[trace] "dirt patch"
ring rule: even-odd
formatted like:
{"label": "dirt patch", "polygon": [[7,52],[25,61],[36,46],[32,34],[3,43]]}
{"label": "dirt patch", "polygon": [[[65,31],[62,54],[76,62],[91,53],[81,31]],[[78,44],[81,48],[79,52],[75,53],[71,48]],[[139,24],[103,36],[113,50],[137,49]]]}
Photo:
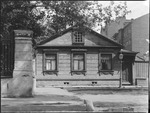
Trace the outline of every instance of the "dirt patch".
{"label": "dirt patch", "polygon": [[38,105],[23,105],[21,106],[6,107],[2,107],[1,110],[2,111],[12,111],[10,112],[15,111],[19,111],[17,112],[22,111],[39,111],[37,112],[42,111],[86,111],[86,107],[83,105],[84,106],[80,105],[67,105],[69,106],[61,105],[62,106],[58,105],[60,106],[50,105],[42,105],[44,106]]}
{"label": "dirt patch", "polygon": [[89,94],[96,95],[100,94],[113,95],[113,94],[116,95],[114,94],[128,95],[148,95],[148,91],[146,90],[141,89],[139,90],[140,89],[134,90],[130,89],[122,90],[109,90],[111,89],[107,90],[103,90],[95,89],[91,90],[87,89],[82,89],[84,90],[69,90],[69,92],[72,92],[76,94]]}
{"label": "dirt patch", "polygon": [[133,106],[132,107],[140,105],[138,104],[132,103],[128,104],[130,103],[120,102],[95,102],[93,103],[95,107],[129,107]]}

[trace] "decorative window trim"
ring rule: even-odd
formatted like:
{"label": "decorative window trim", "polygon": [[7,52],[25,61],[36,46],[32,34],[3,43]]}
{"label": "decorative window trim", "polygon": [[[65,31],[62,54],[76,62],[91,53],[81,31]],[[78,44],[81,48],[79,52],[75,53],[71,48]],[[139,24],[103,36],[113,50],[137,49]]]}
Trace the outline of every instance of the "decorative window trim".
{"label": "decorative window trim", "polygon": [[[72,33],[72,44],[77,45],[84,45],[85,41],[84,37],[84,33],[78,30],[73,30]],[[81,37],[82,39],[81,40],[83,41],[79,42],[76,42],[75,39],[76,37],[74,35],[75,32],[80,33],[81,33]]]}
{"label": "decorative window trim", "polygon": [[[86,57],[86,52],[84,51],[77,51],[79,52],[75,51],[72,51],[71,54],[71,65],[70,63],[71,68],[70,66],[71,71],[71,75],[75,74],[79,75],[83,74],[85,77],[86,73],[87,69],[86,71],[87,66]],[[84,60],[83,64],[84,62],[84,70],[80,70],[82,71],[78,70],[74,70],[73,67],[74,67],[73,56],[75,54],[83,54]]]}
{"label": "decorative window trim", "polygon": [[[98,58],[98,70],[99,76],[102,74],[106,75],[110,74],[113,75],[114,73],[113,67],[112,63],[113,63],[112,57],[113,57],[113,53],[112,52],[108,52],[104,51],[106,52],[102,51],[104,52],[100,52]],[[109,70],[100,70],[101,62],[101,55],[104,54],[108,54],[112,56],[111,58],[111,69]]]}
{"label": "decorative window trim", "polygon": [[[55,50],[50,50],[46,49],[48,50],[43,50],[44,54],[43,52],[43,75],[47,74],[51,75],[54,74],[58,76],[58,61],[59,63],[58,59],[59,55],[58,57],[58,52]],[[46,70],[46,64],[45,59],[46,61],[46,54],[51,54],[56,55],[56,70]]]}

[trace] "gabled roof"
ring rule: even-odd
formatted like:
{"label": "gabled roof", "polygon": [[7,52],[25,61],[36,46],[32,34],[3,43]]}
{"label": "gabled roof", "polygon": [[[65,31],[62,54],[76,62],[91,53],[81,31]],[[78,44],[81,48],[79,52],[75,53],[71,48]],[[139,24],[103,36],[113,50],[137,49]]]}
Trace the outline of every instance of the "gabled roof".
{"label": "gabled roof", "polygon": [[[70,31],[74,29],[76,26],[73,26],[65,30],[50,37],[42,41],[38,44],[36,45],[38,46],[42,45],[57,38]],[[83,26],[87,31],[93,33],[93,34],[106,40],[109,42],[114,44],[120,47],[124,47],[122,45],[116,42],[111,39],[106,37],[101,34],[100,34],[89,28],[85,26]]]}
{"label": "gabled roof", "polygon": [[58,33],[44,40],[37,44],[40,45],[45,44],[46,43],[60,36],[61,36],[66,33],[73,29],[73,27],[71,27],[65,30],[60,33]]}

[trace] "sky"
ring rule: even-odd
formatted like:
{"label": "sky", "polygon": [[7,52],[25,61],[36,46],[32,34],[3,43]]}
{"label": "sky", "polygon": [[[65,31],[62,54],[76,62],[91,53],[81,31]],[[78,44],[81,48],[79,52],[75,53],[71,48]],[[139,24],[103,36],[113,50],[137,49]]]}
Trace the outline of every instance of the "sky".
{"label": "sky", "polygon": [[125,18],[129,19],[133,18],[134,19],[146,14],[149,13],[149,0],[145,0],[147,1],[127,1],[127,5],[129,10],[131,10],[131,13],[127,15],[127,17]]}
{"label": "sky", "polygon": [[[132,11],[130,12],[132,13],[130,13],[126,15],[126,19],[130,20],[131,19],[135,19],[149,13],[149,0],[144,0],[146,1],[142,0],[144,1],[128,1],[130,0],[126,1],[127,5],[127,9]],[[104,6],[106,6],[110,4],[110,1],[100,1],[98,2]],[[94,27],[93,30],[97,31],[95,32],[100,32],[101,28],[98,26],[96,27]],[[114,2],[118,4],[118,3],[122,2],[126,2],[124,1],[116,1],[114,0]]]}
{"label": "sky", "polygon": [[[144,0],[146,1],[125,1],[127,2],[127,6],[128,10],[132,10],[130,11],[132,12],[127,15],[126,16],[127,19],[134,19],[144,15],[148,13],[149,13],[149,0]],[[110,1],[98,1],[104,5],[106,5],[110,3]],[[113,1],[116,3],[122,2],[124,1]]]}

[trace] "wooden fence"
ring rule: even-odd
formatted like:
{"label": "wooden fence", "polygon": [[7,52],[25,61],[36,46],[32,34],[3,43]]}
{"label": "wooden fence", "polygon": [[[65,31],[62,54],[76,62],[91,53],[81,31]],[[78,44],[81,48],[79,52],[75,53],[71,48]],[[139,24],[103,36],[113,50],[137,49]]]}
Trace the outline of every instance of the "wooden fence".
{"label": "wooden fence", "polygon": [[149,69],[148,71],[149,66],[149,62],[148,61],[144,62],[146,61],[135,61],[134,66],[135,66],[136,76],[138,78],[148,78],[148,77],[149,72],[148,74]]}

